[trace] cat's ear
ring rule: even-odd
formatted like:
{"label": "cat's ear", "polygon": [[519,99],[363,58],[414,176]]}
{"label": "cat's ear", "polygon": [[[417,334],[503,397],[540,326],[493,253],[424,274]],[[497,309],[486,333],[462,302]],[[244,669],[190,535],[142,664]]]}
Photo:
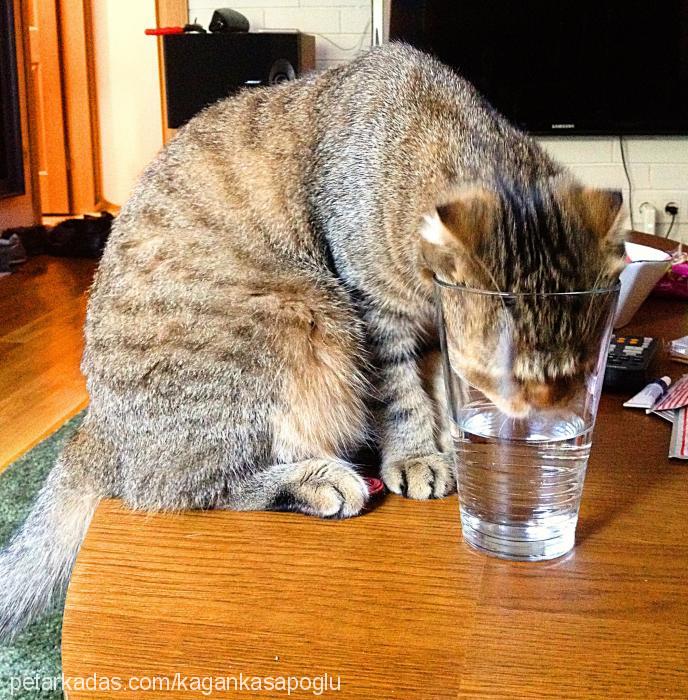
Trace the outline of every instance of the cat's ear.
{"label": "cat's ear", "polygon": [[624,216],[622,209],[623,200],[622,193],[617,190],[604,190],[588,188],[582,188],[580,196],[582,204],[582,216],[587,228],[599,239],[602,259],[606,261],[604,268],[606,276],[611,279],[616,279],[626,264],[624,240],[625,234],[621,226]]}
{"label": "cat's ear", "polygon": [[453,192],[436,206],[435,210],[423,217],[420,230],[422,256],[427,266],[425,271],[428,275],[437,274],[449,281],[465,282],[472,274],[474,254],[493,227],[497,209],[497,195],[480,188],[472,188]]}
{"label": "cat's ear", "polygon": [[425,243],[445,249],[472,253],[483,238],[492,229],[496,208],[496,195],[478,187],[459,192],[438,204],[434,212],[424,215],[420,234]]}
{"label": "cat's ear", "polygon": [[622,226],[625,213],[622,208],[623,202],[622,192],[616,190],[585,187],[567,182],[564,186],[564,194],[565,200],[578,215],[583,225],[600,244],[600,258],[603,262],[606,277],[613,279],[617,277],[625,265],[624,232]]}
{"label": "cat's ear", "polygon": [[552,189],[557,192],[565,208],[578,215],[584,227],[594,235],[600,242],[617,240],[620,235],[620,225],[623,218],[622,208],[623,198],[621,191],[613,189],[599,189],[580,185],[566,173],[556,174],[551,179]]}
{"label": "cat's ear", "polygon": [[623,197],[621,191],[609,189],[599,189],[584,187],[579,189],[578,196],[580,213],[587,228],[595,234],[600,240],[608,238],[616,238],[619,233],[619,226],[622,213]]}

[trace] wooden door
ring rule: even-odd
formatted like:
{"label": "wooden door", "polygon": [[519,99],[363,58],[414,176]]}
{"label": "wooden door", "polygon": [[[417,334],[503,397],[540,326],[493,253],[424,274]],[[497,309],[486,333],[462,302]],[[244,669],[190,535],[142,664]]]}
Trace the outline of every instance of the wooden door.
{"label": "wooden door", "polygon": [[58,214],[71,212],[69,193],[64,111],[60,46],[58,22],[57,0],[28,0],[29,15],[30,57],[34,106],[37,161],[42,214]]}
{"label": "wooden door", "polygon": [[100,184],[101,172],[99,150],[95,66],[91,0],[59,0],[59,11],[62,60],[66,132],[68,136],[68,162],[70,201],[73,215],[102,209],[106,204],[102,201]]}

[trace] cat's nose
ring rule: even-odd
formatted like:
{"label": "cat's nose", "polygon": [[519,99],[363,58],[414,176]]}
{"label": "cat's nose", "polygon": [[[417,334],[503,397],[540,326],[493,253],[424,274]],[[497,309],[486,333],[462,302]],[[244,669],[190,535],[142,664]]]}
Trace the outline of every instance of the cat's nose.
{"label": "cat's nose", "polygon": [[547,384],[530,384],[526,386],[526,393],[528,402],[536,407],[543,407],[551,405],[554,392],[552,386]]}
{"label": "cat's nose", "polygon": [[525,392],[528,403],[536,408],[545,408],[558,405],[570,396],[572,389],[572,385],[571,381],[565,380],[544,383],[534,382],[526,384],[525,388]]}

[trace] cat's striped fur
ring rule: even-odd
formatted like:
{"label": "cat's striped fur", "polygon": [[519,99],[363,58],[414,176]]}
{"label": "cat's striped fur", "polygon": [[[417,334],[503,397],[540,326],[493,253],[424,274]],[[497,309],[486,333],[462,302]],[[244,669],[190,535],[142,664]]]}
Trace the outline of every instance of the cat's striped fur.
{"label": "cat's striped fur", "polygon": [[[441,497],[455,489],[445,442],[422,368],[433,363],[425,352],[435,323],[431,272],[486,285],[577,288],[604,274],[612,254],[601,244],[619,205],[600,197],[591,209],[583,191],[533,142],[495,113],[464,80],[431,58],[401,44],[376,49],[345,67],[273,88],[251,90],[212,106],[191,121],[148,167],[115,224],[90,297],[83,364],[91,400],[86,420],[63,454],[26,523],[0,555],[0,637],[12,634],[48,604],[54,591],[63,585],[99,497],[118,496],[130,507],[150,510],[195,508],[288,509],[330,518],[359,514],[367,499],[367,486],[347,458],[366,439],[379,442],[383,480],[392,491],[416,498]],[[419,232],[424,214],[433,221],[422,244]],[[476,215],[475,201],[496,205]],[[495,222],[492,238],[485,222]]]}

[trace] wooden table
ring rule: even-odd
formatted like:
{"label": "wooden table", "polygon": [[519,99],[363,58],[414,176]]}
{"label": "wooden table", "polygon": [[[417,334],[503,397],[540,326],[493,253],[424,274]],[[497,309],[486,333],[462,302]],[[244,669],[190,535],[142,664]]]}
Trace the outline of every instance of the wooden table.
{"label": "wooden table", "polygon": [[[79,556],[68,593],[63,632],[63,668],[67,677],[118,679],[124,687],[135,676],[130,690],[70,692],[68,698],[200,698],[192,683],[229,687],[212,697],[287,697],[279,688],[288,677],[317,679],[328,673],[326,697],[378,698],[688,698],[688,463],[667,459],[670,425],[660,419],[621,407],[621,396],[603,396],[585,488],[575,551],[556,561],[538,564],[510,563],[473,552],[462,542],[456,496],[442,501],[414,502],[390,495],[376,510],[350,521],[322,521],[289,514],[216,512],[153,516],[124,511],[116,501],[101,503]],[[651,299],[626,330],[670,339],[688,333],[684,303]],[[663,359],[661,370],[677,378],[687,367]],[[271,683],[279,690],[248,691],[252,683]],[[290,697],[314,697],[305,682]],[[157,683],[157,691],[141,692],[141,683]]]}

